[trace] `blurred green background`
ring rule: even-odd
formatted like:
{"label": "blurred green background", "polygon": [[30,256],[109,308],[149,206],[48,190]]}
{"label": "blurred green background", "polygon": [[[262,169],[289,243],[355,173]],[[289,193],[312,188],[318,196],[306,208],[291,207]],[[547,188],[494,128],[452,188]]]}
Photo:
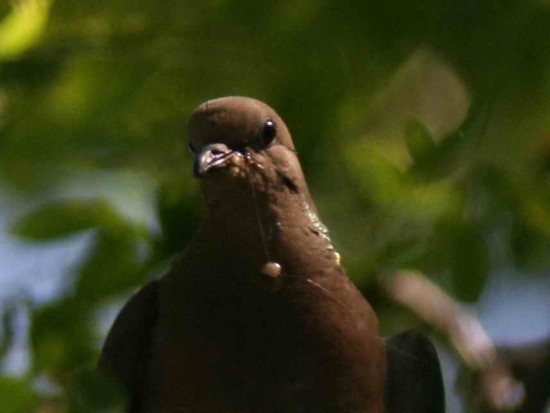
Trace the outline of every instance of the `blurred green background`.
{"label": "blurred green background", "polygon": [[[384,298],[378,286],[381,274],[405,267],[423,272],[453,296],[477,309],[489,309],[490,319],[518,342],[549,333],[550,325],[539,318],[549,311],[550,213],[550,2],[546,0],[428,0],[278,1],[220,0],[159,2],[155,0],[111,1],[14,0],[0,4],[0,256],[1,342],[0,412],[117,411],[117,391],[90,373],[76,373],[93,366],[107,328],[121,303],[135,287],[161,274],[172,255],[184,247],[201,216],[201,199],[186,150],[186,121],[193,108],[206,99],[227,95],[247,95],[266,101],[285,118],[292,132],[314,197],[352,278],[372,296],[385,334],[420,326],[420,321]],[[536,309],[524,319],[533,329],[521,328],[513,312]],[[507,304],[492,307],[495,288]],[[453,363],[444,365],[450,378]],[[461,411],[458,402],[449,411]]]}

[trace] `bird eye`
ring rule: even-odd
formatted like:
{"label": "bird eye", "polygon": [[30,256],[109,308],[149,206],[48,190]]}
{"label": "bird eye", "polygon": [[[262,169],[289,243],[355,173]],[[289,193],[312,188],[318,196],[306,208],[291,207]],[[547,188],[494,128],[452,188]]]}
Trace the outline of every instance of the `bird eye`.
{"label": "bird eye", "polygon": [[264,123],[262,133],[260,139],[262,146],[267,147],[272,144],[275,139],[276,135],[276,125],[274,121],[272,119],[268,118]]}

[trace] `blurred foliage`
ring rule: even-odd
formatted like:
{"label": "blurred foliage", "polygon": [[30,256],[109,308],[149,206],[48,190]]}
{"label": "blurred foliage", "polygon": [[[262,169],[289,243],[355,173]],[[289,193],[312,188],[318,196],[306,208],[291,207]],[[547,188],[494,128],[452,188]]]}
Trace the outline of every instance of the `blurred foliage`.
{"label": "blurred foliage", "polygon": [[[321,213],[339,247],[351,276],[363,287],[375,282],[375,273],[402,267],[415,268],[434,276],[455,296],[469,302],[477,300],[492,270],[510,264],[529,272],[538,272],[550,265],[550,4],[541,0],[435,0],[277,1],[224,0],[163,2],[14,0],[0,7],[0,174],[2,185],[27,200],[44,203],[14,224],[14,234],[35,243],[45,243],[84,231],[93,231],[93,239],[82,262],[70,271],[72,281],[60,299],[43,305],[21,302],[30,312],[32,364],[24,378],[3,377],[0,382],[0,412],[49,411],[117,411],[122,396],[103,379],[90,374],[68,380],[77,371],[93,365],[98,352],[97,312],[156,274],[170,256],[185,246],[201,214],[201,203],[184,148],[186,118],[195,106],[208,98],[232,94],[253,96],[271,103],[288,122]],[[104,199],[68,199],[50,201],[67,180],[88,172],[137,170],[158,184],[156,211],[161,230],[145,227]],[[3,355],[13,340],[11,307],[5,306],[0,349]],[[495,258],[490,240],[496,233],[510,263]],[[43,391],[34,380],[43,376],[62,391]],[[94,392],[105,394],[99,401],[93,399]]]}
{"label": "blurred foliage", "polygon": [[0,27],[0,58],[3,60],[13,60],[18,58],[37,42],[42,34],[43,30],[48,19],[48,9],[50,2],[49,0],[33,0],[16,3],[13,3],[13,7],[9,16],[5,17]]}

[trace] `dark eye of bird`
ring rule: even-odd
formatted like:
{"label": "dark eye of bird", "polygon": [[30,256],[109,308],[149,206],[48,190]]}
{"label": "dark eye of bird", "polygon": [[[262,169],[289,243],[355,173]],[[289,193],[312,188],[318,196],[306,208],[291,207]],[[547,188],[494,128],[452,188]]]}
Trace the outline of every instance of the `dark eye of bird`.
{"label": "dark eye of bird", "polygon": [[276,125],[274,121],[272,119],[268,118],[264,123],[263,129],[262,132],[260,139],[261,144],[265,147],[266,147],[272,144],[275,139],[276,135]]}

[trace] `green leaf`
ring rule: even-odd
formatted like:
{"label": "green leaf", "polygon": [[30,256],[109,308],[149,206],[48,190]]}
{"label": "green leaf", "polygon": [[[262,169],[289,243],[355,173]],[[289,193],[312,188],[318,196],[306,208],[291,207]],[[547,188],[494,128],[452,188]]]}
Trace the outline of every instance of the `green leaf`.
{"label": "green leaf", "polygon": [[91,200],[65,200],[52,203],[47,205],[36,211],[30,213],[22,218],[13,226],[12,231],[17,235],[31,240],[42,241],[55,239],[76,233],[102,225],[113,226],[119,226],[124,219],[102,199],[93,199]]}
{"label": "green leaf", "polygon": [[408,122],[406,127],[405,136],[408,151],[415,163],[421,163],[429,153],[433,152],[436,146],[433,138],[429,130],[422,122],[415,120]]}
{"label": "green leaf", "polygon": [[0,359],[3,358],[11,346],[14,336],[14,320],[17,310],[16,306],[12,304],[8,304],[8,305],[4,307],[2,317],[2,328],[0,336]]}
{"label": "green leaf", "polygon": [[456,231],[451,267],[454,290],[455,295],[461,300],[468,302],[472,302],[477,300],[484,287],[490,271],[490,259],[489,250],[481,227],[473,224],[467,224]]}
{"label": "green leaf", "polygon": [[108,376],[97,371],[83,371],[73,377],[69,394],[70,406],[69,413],[122,413],[126,411],[127,400],[126,393],[121,385],[115,379]]}
{"label": "green leaf", "polygon": [[[416,157],[415,161],[410,170],[413,174],[416,174],[429,181],[435,180],[444,179],[452,175],[471,162],[475,155],[475,151],[485,131],[485,128],[491,112],[492,107],[490,102],[481,102],[472,106],[469,111],[466,119],[458,130],[447,137],[430,149],[426,141],[426,137],[423,138],[417,137],[416,140],[423,140],[422,149],[422,156]],[[415,132],[419,137],[421,133],[419,130]],[[417,152],[421,152],[419,148]]]}
{"label": "green leaf", "polygon": [[139,283],[144,278],[145,274],[139,259],[138,250],[139,233],[130,226],[114,229],[110,228],[99,231],[94,241],[90,252],[80,267],[75,287],[75,295],[84,302],[92,303],[120,293]]}
{"label": "green leaf", "polygon": [[34,404],[35,398],[29,382],[25,380],[7,377],[0,377],[0,411],[3,413],[25,413],[31,411]]}
{"label": "green leaf", "polygon": [[444,179],[453,174],[464,164],[468,162],[468,157],[470,154],[468,150],[468,143],[462,131],[457,131],[446,138],[435,147],[434,150],[428,153],[418,162],[412,165],[411,172],[420,176],[427,180],[435,180]]}
{"label": "green leaf", "polygon": [[0,60],[12,60],[16,59],[22,54],[32,47],[38,42],[44,31],[49,17],[50,0],[23,0],[12,2],[13,6],[11,13],[0,23]]}
{"label": "green leaf", "polygon": [[33,353],[33,366],[35,373],[46,372],[57,380],[64,378],[67,374],[88,366],[92,363],[96,355],[96,351],[94,343],[95,333],[95,324],[93,314],[93,307],[74,297],[65,297],[61,301],[49,304],[35,311],[31,317],[30,341]]}
{"label": "green leaf", "polygon": [[529,272],[533,273],[542,272],[550,263],[550,238],[537,228],[533,228],[522,221],[516,219],[512,228],[512,254],[515,264],[519,267]]}
{"label": "green leaf", "polygon": [[203,207],[201,198],[189,188],[195,189],[195,186],[191,186],[189,182],[179,182],[178,180],[177,185],[162,185],[158,192],[156,201],[159,220],[162,230],[163,238],[162,242],[163,254],[173,254],[182,250],[190,240],[200,221]]}

